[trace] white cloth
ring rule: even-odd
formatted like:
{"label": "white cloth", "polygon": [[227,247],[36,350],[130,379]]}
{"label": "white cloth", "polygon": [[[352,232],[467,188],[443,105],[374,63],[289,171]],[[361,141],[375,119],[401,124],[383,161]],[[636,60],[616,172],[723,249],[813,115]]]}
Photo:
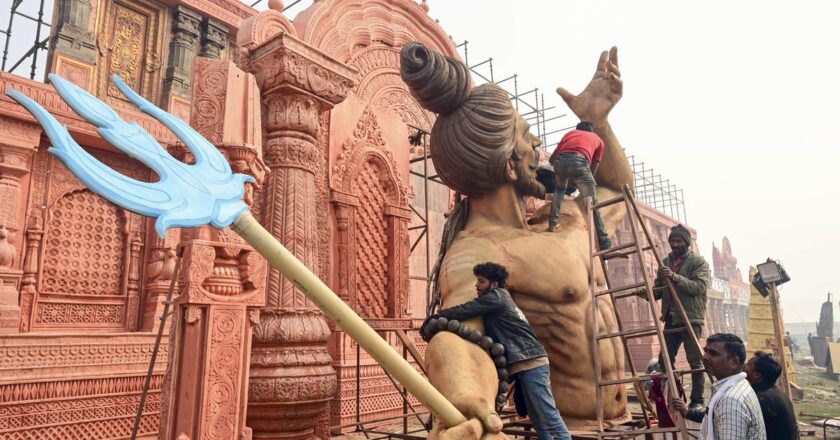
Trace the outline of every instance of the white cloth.
{"label": "white cloth", "polygon": [[722,380],[717,390],[712,397],[708,406],[706,415],[703,426],[702,438],[708,440],[715,440],[714,431],[714,408],[719,399],[724,395],[725,395],[727,390],[742,380],[745,380],[746,376],[746,372],[741,372]]}

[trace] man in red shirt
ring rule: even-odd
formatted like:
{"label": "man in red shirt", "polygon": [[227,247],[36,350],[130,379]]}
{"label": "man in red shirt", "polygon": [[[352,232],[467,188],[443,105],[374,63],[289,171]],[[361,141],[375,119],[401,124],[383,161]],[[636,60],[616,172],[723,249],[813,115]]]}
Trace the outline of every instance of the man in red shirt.
{"label": "man in red shirt", "polygon": [[[604,144],[600,137],[594,132],[592,124],[588,122],[581,122],[571,131],[564,136],[548,161],[553,164],[556,184],[549,219],[548,232],[553,231],[557,225],[561,206],[568,183],[573,182],[580,192],[582,197],[592,197],[592,204],[596,203],[595,191],[596,183],[594,177],[604,152]],[[594,210],[594,222],[598,237],[599,246],[601,250],[609,249],[612,245],[608,235],[605,231],[599,211]]]}

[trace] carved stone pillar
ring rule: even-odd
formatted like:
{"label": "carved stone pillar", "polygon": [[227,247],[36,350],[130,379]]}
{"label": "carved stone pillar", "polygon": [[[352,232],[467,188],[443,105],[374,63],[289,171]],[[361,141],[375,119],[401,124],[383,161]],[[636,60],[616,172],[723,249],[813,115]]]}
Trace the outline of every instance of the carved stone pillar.
{"label": "carved stone pillar", "polygon": [[26,235],[26,247],[20,291],[20,311],[21,315],[20,326],[20,332],[28,332],[31,324],[33,304],[36,291],[37,274],[39,269],[39,265],[38,258],[43,236],[43,221],[40,209],[35,211],[30,215]]}
{"label": "carved stone pillar", "polygon": [[[266,139],[263,150],[265,162],[271,170],[262,193],[264,198],[262,216],[264,226],[308,267],[316,272],[325,256],[318,245],[317,216],[325,215],[323,206],[316,206],[317,181],[316,173],[327,161],[324,147],[317,144],[321,113],[343,100],[353,84],[354,71],[281,31],[263,42],[239,40],[240,45],[248,50],[246,64],[256,77],[266,111],[263,121]],[[248,424],[254,431],[254,439],[314,439],[323,434],[317,425],[328,416],[329,403],[336,390],[337,382],[327,345],[329,333],[326,318],[291,281],[272,270],[268,277],[267,303],[262,313],[253,346]],[[300,346],[306,347],[306,355],[291,356]],[[253,29],[251,24],[243,24],[242,29]],[[293,334],[273,330],[286,328]],[[252,35],[260,36],[262,32],[254,31]],[[253,19],[258,23],[262,18],[258,16]]]}
{"label": "carved stone pillar", "polygon": [[189,108],[188,101],[191,95],[192,73],[193,62],[197,53],[197,39],[199,35],[201,16],[196,12],[179,5],[175,11],[172,24],[172,37],[169,50],[169,58],[163,81],[163,95],[168,109],[184,119],[189,120],[188,114],[183,114],[184,107]]}
{"label": "carved stone pillar", "polygon": [[235,233],[227,229],[222,234],[228,234],[229,242],[191,240],[183,244],[183,271],[180,279],[183,288],[176,304],[171,341],[170,363],[167,373],[165,395],[162,407],[160,438],[165,440],[206,439],[250,439],[250,431],[245,425],[252,326],[258,323],[260,306],[264,304],[265,261],[253,249],[235,243]]}
{"label": "carved stone pillar", "polygon": [[0,118],[0,333],[17,333],[22,321],[19,293],[23,273],[21,269],[23,242],[22,231],[26,196],[22,188],[22,183],[28,180],[32,155],[39,142],[41,130],[36,126],[5,118]]}
{"label": "carved stone pillar", "polygon": [[360,204],[358,197],[354,195],[333,190],[332,195],[332,201],[336,214],[338,235],[337,240],[338,245],[337,254],[337,265],[338,295],[346,302],[355,308],[354,302],[356,298],[355,260],[356,236],[355,211]]}
{"label": "carved stone pillar", "polygon": [[202,24],[201,49],[199,55],[206,58],[221,59],[221,53],[225,48],[228,35],[228,29],[224,24],[212,18],[207,18]]}
{"label": "carved stone pillar", "polygon": [[[258,324],[260,307],[265,304],[266,262],[230,229],[220,230],[207,226],[185,230],[181,234],[183,253],[179,283],[181,287],[171,337],[175,348],[167,375],[161,433],[161,439],[194,439],[226,439],[249,440],[252,432],[245,426],[248,397],[252,326]],[[266,171],[258,156],[258,145],[261,140],[260,112],[255,79],[229,62],[200,58],[195,63],[196,71],[192,99],[191,125],[217,147],[228,159],[234,172],[253,174],[259,185]],[[171,279],[171,269],[165,265],[154,269],[163,278]]]}
{"label": "carved stone pillar", "polygon": [[126,330],[135,332],[138,328],[139,296],[139,287],[141,259],[141,253],[143,245],[139,233],[135,233],[129,243],[130,248],[129,253],[130,257],[128,271],[127,293],[126,316]]}

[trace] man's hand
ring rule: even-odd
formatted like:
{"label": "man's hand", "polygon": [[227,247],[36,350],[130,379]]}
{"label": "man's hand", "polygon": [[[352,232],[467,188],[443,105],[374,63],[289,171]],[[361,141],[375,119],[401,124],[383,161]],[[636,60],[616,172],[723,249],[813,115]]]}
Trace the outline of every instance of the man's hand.
{"label": "man's hand", "polygon": [[680,413],[685,418],[688,412],[688,408],[685,402],[680,399],[671,399],[670,405],[671,409],[675,411]]}
{"label": "man's hand", "polygon": [[658,269],[658,278],[661,280],[669,279],[673,279],[674,274],[670,267],[664,265]]}
{"label": "man's hand", "polygon": [[602,52],[593,78],[581,94],[575,96],[562,87],[557,88],[557,93],[562,97],[569,107],[581,121],[589,121],[596,125],[605,122],[609,113],[622,96],[623,92],[623,84],[618,66],[617,47],[613,47],[608,51]]}

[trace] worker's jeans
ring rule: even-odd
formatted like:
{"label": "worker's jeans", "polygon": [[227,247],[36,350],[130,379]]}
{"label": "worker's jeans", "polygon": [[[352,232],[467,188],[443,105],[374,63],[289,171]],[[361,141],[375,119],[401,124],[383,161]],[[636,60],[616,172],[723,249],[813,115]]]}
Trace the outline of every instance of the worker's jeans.
{"label": "worker's jeans", "polygon": [[[689,365],[692,370],[703,368],[702,359],[702,352],[700,348],[691,343],[690,334],[686,331],[677,333],[673,333],[665,335],[665,340],[672,368],[674,367],[675,359],[681,345],[684,343],[686,356]],[[703,403],[704,399],[703,395],[705,378],[705,372],[701,372],[691,373],[692,383],[690,398],[690,403]],[[695,334],[698,339],[702,336],[702,325],[698,324],[691,324]],[[679,328],[683,325],[674,325],[666,324],[665,329]],[[662,362],[661,351],[660,353],[660,362]],[[662,366],[664,372],[664,364]]]}
{"label": "worker's jeans", "polygon": [[[556,184],[549,217],[549,229],[553,229],[557,224],[567,185],[570,180],[577,186],[581,197],[591,197],[593,204],[597,203],[595,192],[596,183],[590,169],[590,164],[587,159],[574,153],[559,153],[554,162],[554,169]],[[608,235],[605,231],[602,219],[598,210],[594,210],[593,216],[594,223],[598,237],[599,246],[602,251],[612,246]]]}
{"label": "worker's jeans", "polygon": [[551,389],[549,365],[543,365],[535,368],[517,373],[515,377],[524,395],[524,399],[531,422],[536,431],[538,440],[571,440],[571,436],[555,404]]}

